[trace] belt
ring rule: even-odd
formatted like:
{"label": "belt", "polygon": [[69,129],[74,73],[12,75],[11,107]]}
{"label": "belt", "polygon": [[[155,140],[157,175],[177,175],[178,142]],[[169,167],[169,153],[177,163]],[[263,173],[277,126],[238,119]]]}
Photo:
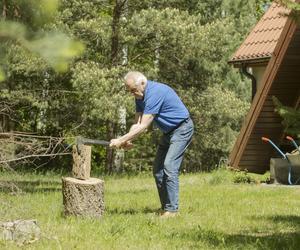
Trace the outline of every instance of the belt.
{"label": "belt", "polygon": [[179,123],[173,128],[169,131],[170,132],[164,133],[167,135],[171,133],[178,128],[184,123],[190,120],[190,117],[187,117],[187,118],[183,120]]}

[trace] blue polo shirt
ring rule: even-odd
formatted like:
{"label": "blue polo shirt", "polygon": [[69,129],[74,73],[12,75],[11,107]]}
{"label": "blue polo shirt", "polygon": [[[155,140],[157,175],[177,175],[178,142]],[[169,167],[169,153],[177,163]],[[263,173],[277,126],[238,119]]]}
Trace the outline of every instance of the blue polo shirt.
{"label": "blue polo shirt", "polygon": [[147,81],[146,89],[145,90],[143,99],[135,99],[136,105],[136,112],[140,112],[144,114],[151,114],[155,115],[154,121],[159,128],[165,133],[170,131],[175,128],[178,124],[184,120],[189,117],[189,113],[187,109],[174,90],[170,87],[164,84],[152,81]]}

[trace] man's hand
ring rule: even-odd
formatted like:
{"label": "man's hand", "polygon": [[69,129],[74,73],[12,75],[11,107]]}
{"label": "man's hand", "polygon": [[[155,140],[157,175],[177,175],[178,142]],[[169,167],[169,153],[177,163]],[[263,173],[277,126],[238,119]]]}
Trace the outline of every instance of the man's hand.
{"label": "man's hand", "polygon": [[133,146],[132,142],[129,141],[125,142],[121,142],[121,140],[119,139],[113,139],[110,141],[110,145],[108,145],[112,148],[122,148],[126,150],[128,150],[132,148]]}
{"label": "man's hand", "polygon": [[132,149],[134,145],[133,144],[132,142],[128,141],[129,142],[125,142],[124,145],[123,143],[121,147],[126,150],[128,150]]}
{"label": "man's hand", "polygon": [[136,124],[133,125],[128,133],[117,139],[112,139],[109,146],[112,148],[120,148],[124,146],[124,148],[131,148],[132,146],[130,141],[134,139],[147,129],[148,126],[150,125],[154,118],[154,115],[150,114],[143,114],[140,123]]}
{"label": "man's hand", "polygon": [[124,143],[119,139],[111,139],[109,147],[110,146],[112,148],[121,148],[121,147]]}

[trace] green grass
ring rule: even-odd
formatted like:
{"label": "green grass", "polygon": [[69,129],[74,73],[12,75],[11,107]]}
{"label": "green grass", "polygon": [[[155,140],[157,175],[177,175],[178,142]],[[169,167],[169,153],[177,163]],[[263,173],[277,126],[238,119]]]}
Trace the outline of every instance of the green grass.
{"label": "green grass", "polygon": [[[2,185],[7,181],[13,181],[22,189],[24,193],[12,192],[4,188],[0,189],[0,221],[7,221],[19,219],[37,219],[43,233],[40,241],[21,247],[24,249],[160,249],[300,249],[300,188],[276,187],[267,187],[256,184],[234,184],[235,173],[224,170],[219,170],[211,173],[180,175],[180,210],[181,214],[178,218],[164,219],[158,218],[154,211],[159,207],[159,203],[154,182],[151,176],[144,175],[131,177],[104,177],[105,183],[105,197],[106,211],[104,216],[99,220],[74,218],[75,217],[63,218],[62,211],[61,177],[53,174],[45,175],[11,175],[2,173],[0,178]],[[14,243],[0,241],[0,249],[19,249]]]}

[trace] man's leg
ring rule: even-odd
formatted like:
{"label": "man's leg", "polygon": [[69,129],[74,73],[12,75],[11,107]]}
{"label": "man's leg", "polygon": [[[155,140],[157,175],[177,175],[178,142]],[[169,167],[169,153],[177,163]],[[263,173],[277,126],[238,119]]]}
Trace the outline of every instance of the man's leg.
{"label": "man's leg", "polygon": [[178,208],[179,180],[179,171],[183,158],[184,153],[190,143],[193,133],[193,123],[190,119],[190,121],[184,124],[173,132],[170,139],[170,144],[164,163],[164,178],[163,182],[165,186],[167,196],[165,205],[164,210],[172,212],[177,212]]}
{"label": "man's leg", "polygon": [[161,208],[164,209],[166,203],[166,199],[167,195],[164,183],[164,164],[165,158],[169,148],[169,137],[166,135],[162,135],[157,151],[154,163],[153,170],[153,175],[155,179],[161,204]]}

